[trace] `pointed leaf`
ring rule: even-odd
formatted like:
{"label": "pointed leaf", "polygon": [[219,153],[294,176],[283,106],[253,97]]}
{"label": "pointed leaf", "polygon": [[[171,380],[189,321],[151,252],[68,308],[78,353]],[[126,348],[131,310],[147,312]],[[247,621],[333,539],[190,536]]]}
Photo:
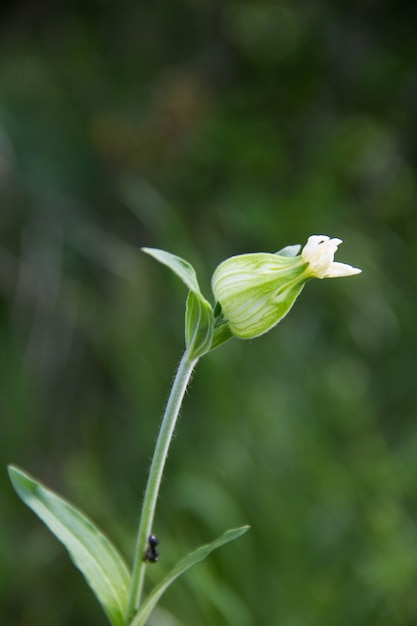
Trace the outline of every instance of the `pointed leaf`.
{"label": "pointed leaf", "polygon": [[190,263],[179,257],[163,250],[152,248],[142,248],[143,251],[171,269],[185,284],[190,291],[187,301],[186,309],[185,330],[186,344],[189,358],[198,358],[210,350],[214,329],[214,317],[212,308],[210,304],[201,293],[196,273]]}
{"label": "pointed leaf", "polygon": [[186,310],[185,327],[186,347],[191,358],[198,358],[210,350],[212,344],[214,328],[214,317],[211,305],[202,297],[190,291],[187,299]]}
{"label": "pointed leaf", "polygon": [[81,571],[103,608],[111,622],[115,626],[123,626],[127,607],[127,600],[130,583],[130,575],[122,558],[116,549],[109,541],[84,514],[70,504],[17,467],[9,466],[8,471],[13,486],[20,497],[40,518],[57,538],[64,544],[77,568]]}
{"label": "pointed leaf", "polygon": [[198,548],[179,561],[169,574],[162,579],[154,588],[144,602],[139,611],[132,620],[130,626],[144,626],[146,621],[162,595],[174,580],[191,567],[197,563],[203,560],[214,550],[227,543],[236,539],[249,530],[250,526],[244,526],[239,528],[228,530],[220,537],[211,543]]}
{"label": "pointed leaf", "polygon": [[[233,333],[230,329],[228,322],[224,318],[222,314],[219,314],[215,319],[214,329],[212,342],[210,350],[212,350],[227,342],[233,337]],[[217,304],[216,306],[221,306]]]}
{"label": "pointed leaf", "polygon": [[279,256],[290,257],[294,257],[298,255],[300,250],[301,250],[301,245],[297,244],[293,245],[291,245],[287,246],[275,253],[275,254]]}
{"label": "pointed leaf", "polygon": [[182,258],[160,249],[143,247],[142,251],[154,258],[171,269],[185,284],[190,290],[197,294],[202,295],[200,289],[196,273],[192,265]]}

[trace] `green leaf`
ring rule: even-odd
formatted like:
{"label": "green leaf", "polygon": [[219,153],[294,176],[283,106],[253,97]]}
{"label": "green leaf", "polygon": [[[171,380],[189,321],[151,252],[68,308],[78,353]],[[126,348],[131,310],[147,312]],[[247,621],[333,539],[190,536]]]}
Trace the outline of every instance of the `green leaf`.
{"label": "green leaf", "polygon": [[144,247],[142,251],[154,258],[171,269],[185,284],[193,292],[202,296],[199,285],[196,273],[192,265],[185,260],[164,250]]}
{"label": "green leaf", "polygon": [[275,253],[275,254],[279,256],[290,257],[294,257],[298,255],[302,245],[296,244],[295,245],[291,245],[287,246]]}
{"label": "green leaf", "polygon": [[214,326],[214,317],[211,305],[202,297],[190,290],[187,300],[186,310],[185,329],[186,345],[190,358],[197,358],[208,352],[211,348],[213,338]]}
{"label": "green leaf", "polygon": [[185,335],[188,354],[191,359],[198,358],[209,351],[212,343],[214,328],[214,317],[212,308],[210,304],[201,293],[196,273],[191,264],[181,258],[166,251],[158,249],[144,247],[142,250],[169,268],[183,281],[190,291],[187,299],[185,325]]}
{"label": "green leaf", "polygon": [[[213,336],[212,343],[210,349],[212,350],[227,342],[233,337],[233,333],[230,329],[228,322],[224,318],[221,312],[215,319]],[[216,307],[218,310],[220,306],[217,302]],[[215,312],[216,314],[216,308]]]}
{"label": "green leaf", "polygon": [[214,550],[227,543],[236,539],[249,530],[250,526],[245,526],[234,529],[228,530],[220,537],[211,543],[200,547],[189,554],[178,562],[168,575],[164,577],[160,583],[155,586],[142,605],[140,609],[131,622],[130,626],[144,626],[150,614],[157,604],[162,595],[174,580],[191,567],[197,563],[203,560]]}
{"label": "green leaf", "polygon": [[77,509],[17,467],[9,466],[8,471],[13,486],[20,497],[40,518],[57,538],[63,543],[75,565],[82,573],[114,626],[124,626],[130,580],[130,575],[122,558],[116,549],[104,535],[96,528],[94,524]]}

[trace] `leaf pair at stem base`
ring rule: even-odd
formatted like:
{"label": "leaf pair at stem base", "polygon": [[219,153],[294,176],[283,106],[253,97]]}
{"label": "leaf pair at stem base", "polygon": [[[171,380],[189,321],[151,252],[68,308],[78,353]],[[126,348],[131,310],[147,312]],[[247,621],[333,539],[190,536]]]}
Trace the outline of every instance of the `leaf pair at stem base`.
{"label": "leaf pair at stem base", "polygon": [[9,475],[14,488],[20,497],[38,516],[66,548],[74,564],[82,573],[104,610],[113,626],[143,626],[162,595],[172,582],[188,569],[205,558],[208,554],[222,545],[236,539],[248,530],[248,526],[227,531],[217,540],[190,553],[183,559],[157,584],[144,601],[138,612],[132,617],[127,616],[127,611],[131,580],[131,576],[123,558],[106,536],[78,509],[17,467],[9,466]]}

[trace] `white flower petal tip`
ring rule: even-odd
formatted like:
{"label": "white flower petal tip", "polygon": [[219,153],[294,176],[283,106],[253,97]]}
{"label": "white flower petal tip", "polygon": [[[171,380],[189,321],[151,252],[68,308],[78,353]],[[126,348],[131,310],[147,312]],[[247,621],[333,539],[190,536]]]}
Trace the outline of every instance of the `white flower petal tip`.
{"label": "white flower petal tip", "polygon": [[348,264],[341,263],[337,262],[333,262],[329,271],[324,277],[327,278],[333,278],[349,276],[359,274],[363,271]]}
{"label": "white flower petal tip", "polygon": [[301,255],[304,262],[309,264],[309,271],[313,277],[320,278],[329,278],[349,276],[361,273],[362,270],[343,263],[334,262],[334,256],[342,240],[337,238],[333,238],[323,235],[313,235],[308,238],[307,243],[302,250]]}

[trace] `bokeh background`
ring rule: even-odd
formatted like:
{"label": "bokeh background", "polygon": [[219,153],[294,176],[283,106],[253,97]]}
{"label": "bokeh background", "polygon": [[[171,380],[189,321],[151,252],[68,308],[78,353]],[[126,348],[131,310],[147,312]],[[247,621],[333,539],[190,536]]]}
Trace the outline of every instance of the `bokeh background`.
{"label": "bokeh background", "polygon": [[309,283],[292,312],[275,330],[252,342],[233,341],[201,360],[185,403],[164,480],[154,530],[160,538],[162,559],[150,572],[155,581],[185,552],[233,527],[249,522],[253,530],[188,573],[165,595],[149,626],[295,626],[350,625],[409,626],[417,623],[417,423],[416,312],[417,9],[415,3],[361,0],[347,2],[259,0],[10,1],[0,8],[0,622],[12,626],[98,626],[107,620],[61,546],[16,496],[7,480],[6,463],[16,462],[86,510],[130,558],[147,470],[169,384],[183,349],[184,286],[164,268],[138,251],[143,245],[165,248],[193,262],[208,295],[211,272],[222,259],[241,252],[273,251],[321,233],[345,239],[337,259],[364,268],[359,278]]}

